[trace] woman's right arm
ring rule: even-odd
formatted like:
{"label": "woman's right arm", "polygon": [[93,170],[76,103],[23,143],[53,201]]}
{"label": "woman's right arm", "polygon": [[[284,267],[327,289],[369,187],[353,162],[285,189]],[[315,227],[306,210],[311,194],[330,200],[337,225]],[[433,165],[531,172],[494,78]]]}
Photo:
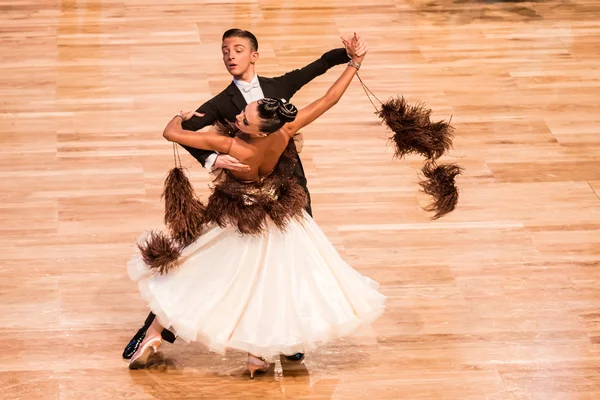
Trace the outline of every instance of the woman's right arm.
{"label": "woman's right arm", "polygon": [[[341,75],[331,87],[324,96],[318,99],[299,111],[294,121],[286,124],[281,130],[291,138],[302,128],[315,120],[336,104],[344,93],[357,72],[359,68],[348,65]],[[355,36],[351,43],[347,43],[351,48],[353,54],[352,61],[359,66],[363,59],[365,54],[368,49],[364,40]]]}
{"label": "woman's right arm", "polygon": [[185,114],[181,114],[176,116],[168,123],[163,132],[163,137],[169,141],[194,148],[214,151],[227,154],[230,150],[234,139],[223,135],[218,132],[211,131],[205,132],[193,132],[182,129],[182,122],[188,120],[194,116],[202,116],[198,113],[193,111]]}

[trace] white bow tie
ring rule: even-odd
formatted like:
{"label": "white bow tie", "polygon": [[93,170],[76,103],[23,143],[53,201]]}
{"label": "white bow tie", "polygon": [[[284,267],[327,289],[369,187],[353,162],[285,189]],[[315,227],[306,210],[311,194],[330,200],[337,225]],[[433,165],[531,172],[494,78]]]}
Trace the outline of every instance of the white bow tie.
{"label": "white bow tie", "polygon": [[248,93],[250,90],[255,89],[260,87],[258,82],[256,82],[254,83],[242,86],[242,88],[244,91],[244,92]]}

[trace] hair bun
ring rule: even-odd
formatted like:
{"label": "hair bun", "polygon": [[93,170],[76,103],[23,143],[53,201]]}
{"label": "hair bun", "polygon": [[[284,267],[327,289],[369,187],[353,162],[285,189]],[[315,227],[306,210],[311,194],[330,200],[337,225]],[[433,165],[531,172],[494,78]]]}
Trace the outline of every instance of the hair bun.
{"label": "hair bun", "polygon": [[274,98],[264,98],[257,101],[260,102],[258,103],[263,105],[265,111],[270,112],[275,112],[281,104],[279,100]]}
{"label": "hair bun", "polygon": [[280,119],[284,122],[290,122],[294,121],[298,113],[298,110],[293,104],[289,103],[284,103],[280,102],[280,104],[278,110],[277,109]]}

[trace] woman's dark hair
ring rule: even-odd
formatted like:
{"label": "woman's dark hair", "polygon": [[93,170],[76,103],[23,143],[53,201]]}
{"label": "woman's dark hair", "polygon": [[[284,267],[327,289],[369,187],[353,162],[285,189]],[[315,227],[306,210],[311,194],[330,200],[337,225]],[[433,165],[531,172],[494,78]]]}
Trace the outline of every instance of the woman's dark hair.
{"label": "woman's dark hair", "polygon": [[222,41],[228,38],[233,37],[238,37],[247,39],[250,43],[251,47],[253,51],[258,51],[258,43],[257,39],[254,34],[246,30],[234,28],[228,30],[223,34]]}
{"label": "woman's dark hair", "polygon": [[265,98],[257,101],[257,109],[261,122],[259,127],[260,131],[267,133],[273,133],[280,129],[285,123],[294,121],[298,112],[297,108],[293,104],[285,102],[281,100],[273,98]]}

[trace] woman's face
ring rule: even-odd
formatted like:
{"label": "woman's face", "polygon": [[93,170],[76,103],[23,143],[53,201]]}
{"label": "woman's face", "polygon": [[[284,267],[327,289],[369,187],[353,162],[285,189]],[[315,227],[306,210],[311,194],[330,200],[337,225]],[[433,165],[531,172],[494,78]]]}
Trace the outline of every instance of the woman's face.
{"label": "woman's face", "polygon": [[236,120],[235,124],[236,128],[245,133],[256,136],[266,136],[259,128],[261,120],[258,114],[257,105],[256,101],[247,105],[243,111],[236,116]]}

